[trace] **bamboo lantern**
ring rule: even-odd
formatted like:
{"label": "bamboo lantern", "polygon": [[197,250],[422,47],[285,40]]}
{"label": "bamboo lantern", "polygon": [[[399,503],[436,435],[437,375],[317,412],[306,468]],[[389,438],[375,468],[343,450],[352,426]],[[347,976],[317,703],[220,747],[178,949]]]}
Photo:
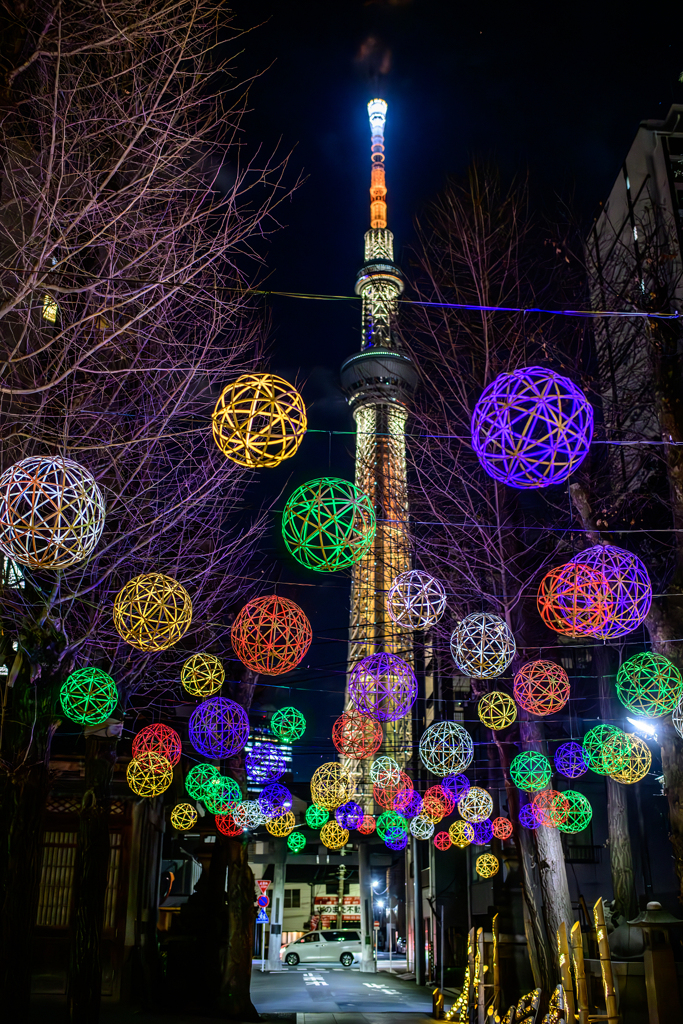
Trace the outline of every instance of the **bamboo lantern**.
{"label": "bamboo lantern", "polygon": [[212,429],[215,442],[226,457],[239,465],[252,469],[275,467],[296,453],[306,432],[307,426],[306,408],[301,396],[295,388],[282,378],[271,374],[252,374],[244,374],[222,391],[212,415]]}
{"label": "bamboo lantern", "polygon": [[225,672],[222,664],[218,658],[211,654],[199,653],[194,655],[185,662],[181,670],[181,686],[192,696],[203,698],[214,695],[220,690],[225,678]]}
{"label": "bamboo lantern", "polygon": [[114,604],[113,616],[115,628],[124,641],[137,649],[147,652],[158,652],[174,646],[185,634],[192,621],[192,604],[189,594],[179,582],[168,576],[158,573],[146,573],[138,576],[128,582],[117,595]]}

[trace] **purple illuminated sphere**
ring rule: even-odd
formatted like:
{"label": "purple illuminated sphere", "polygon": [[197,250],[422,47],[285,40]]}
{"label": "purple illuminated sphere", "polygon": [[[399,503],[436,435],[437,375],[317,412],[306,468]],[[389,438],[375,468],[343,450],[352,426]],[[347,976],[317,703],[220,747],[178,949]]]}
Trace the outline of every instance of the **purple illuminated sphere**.
{"label": "purple illuminated sphere", "polygon": [[343,828],[348,830],[355,829],[362,823],[364,816],[364,810],[359,804],[353,801],[349,801],[335,810],[335,817],[339,825]]}
{"label": "purple illuminated sphere", "polygon": [[559,746],[554,755],[554,762],[556,770],[565,777],[570,779],[574,779],[583,775],[588,769],[584,759],[582,746],[574,741],[570,741]]}
{"label": "purple illuminated sphere", "polygon": [[489,844],[493,836],[492,824],[488,818],[483,821],[478,823],[472,823],[472,827],[474,832],[474,837],[472,841],[473,845],[477,845],[481,846]]}
{"label": "purple illuminated sphere", "polygon": [[580,552],[571,561],[579,564],[586,565],[599,571],[605,576],[614,600],[614,611],[602,628],[592,631],[591,635],[603,639],[610,639],[626,635],[640,626],[648,614],[652,600],[652,586],[647,569],[641,560],[633,553],[612,545],[598,544]]}
{"label": "purple illuminated sphere", "polygon": [[528,804],[520,808],[519,813],[519,823],[530,829],[535,829],[539,828],[541,824],[540,820],[536,817],[535,810],[531,804]]}
{"label": "purple illuminated sphere", "polygon": [[259,784],[263,784],[275,781],[286,773],[286,763],[284,759],[279,753],[276,746],[271,743],[255,743],[252,750],[245,755],[245,766],[249,780]]}
{"label": "purple illuminated sphere", "polygon": [[390,826],[387,830],[384,842],[387,847],[395,851],[404,850],[408,843],[408,837],[406,832],[398,826]]}
{"label": "purple illuminated sphere", "polygon": [[440,784],[447,792],[451,794],[457,803],[471,788],[471,784],[468,778],[464,774],[459,774],[445,777]]}
{"label": "purple illuminated sphere", "polygon": [[247,741],[249,733],[249,722],[247,714],[239,704],[224,697],[213,697],[200,704],[191,715],[188,727],[189,737],[194,749],[208,758],[217,760],[227,758],[242,750]]}
{"label": "purple illuminated sphere", "polygon": [[292,796],[289,790],[284,786],[278,783],[272,783],[264,787],[258,797],[259,806],[263,814],[268,818],[276,817],[291,811],[293,803]]}
{"label": "purple illuminated sphere", "polygon": [[419,814],[422,808],[422,798],[414,789],[409,790],[402,790],[395,796],[392,806],[394,811],[403,815],[407,818],[414,817]]}
{"label": "purple illuminated sphere", "polygon": [[501,374],[486,387],[475,406],[471,424],[472,446],[482,466],[489,475],[500,482],[521,489],[542,488],[565,481],[582,462],[589,450],[593,432],[593,410],[582,391],[570,380],[547,368],[529,367]]}
{"label": "purple illuminated sphere", "polygon": [[366,656],[355,666],[349,678],[349,694],[356,708],[363,714],[371,716],[380,721],[394,721],[404,717],[414,703],[417,693],[417,681],[411,666],[395,655],[383,653]]}

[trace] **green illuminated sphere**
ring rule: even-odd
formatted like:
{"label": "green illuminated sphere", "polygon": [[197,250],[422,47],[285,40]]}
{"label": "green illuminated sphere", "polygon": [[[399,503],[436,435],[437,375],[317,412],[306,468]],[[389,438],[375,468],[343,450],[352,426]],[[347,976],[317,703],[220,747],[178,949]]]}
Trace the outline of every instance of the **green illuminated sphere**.
{"label": "green illuminated sphere", "polygon": [[305,813],[306,822],[312,829],[320,829],[329,819],[329,811],[325,808],[316,804],[312,804],[307,809]]}
{"label": "green illuminated sphere", "polygon": [[365,555],[373,543],[376,531],[375,513],[368,497],[351,482],[335,478],[321,478],[302,485],[288,499],[283,513],[282,530],[285,543],[290,553],[305,566],[318,571],[331,572],[353,565]]}
{"label": "green illuminated sphere", "polygon": [[510,773],[513,781],[518,789],[527,792],[540,791],[549,785],[552,775],[552,770],[549,760],[543,755],[535,751],[525,751],[515,756],[510,766]]}
{"label": "green illuminated sphere", "polygon": [[220,778],[219,770],[212,764],[202,763],[195,766],[189,771],[185,781],[187,791],[191,798],[198,800],[204,800],[207,783]]}
{"label": "green illuminated sphere", "polygon": [[75,722],[84,725],[96,725],[105,722],[116,708],[118,701],[118,695],[115,682],[108,674],[96,667],[87,667],[75,670],[62,685],[60,692],[60,703],[66,717]]}
{"label": "green illuminated sphere", "polygon": [[577,833],[583,831],[590,823],[592,816],[592,807],[588,799],[583,795],[575,791],[567,790],[562,792],[562,797],[569,803],[569,812],[566,820],[557,824],[557,828],[561,831],[567,833]]}
{"label": "green illuminated sphere", "polygon": [[299,853],[306,845],[306,840],[303,834],[299,832],[292,832],[287,839],[288,848],[294,853]]}
{"label": "green illuminated sphere", "polygon": [[[617,727],[607,724],[602,724],[591,729],[584,737],[582,745],[584,761],[588,767],[598,774],[607,775],[612,771],[618,771],[625,765],[628,759],[628,755],[620,744],[609,748],[612,752],[609,758],[610,763],[606,764],[604,756],[606,745],[623,731]],[[619,749],[623,754],[623,760],[621,764],[617,764]]]}
{"label": "green illuminated sphere", "polygon": [[386,838],[388,830],[393,827],[397,827],[403,830],[407,834],[409,830],[407,820],[401,815],[391,810],[386,810],[377,818],[376,825],[376,830],[382,841]]}
{"label": "green illuminated sphere", "polygon": [[285,707],[275,712],[271,718],[270,727],[275,735],[284,742],[289,743],[296,741],[302,738],[306,727],[306,721],[302,713],[293,707]]}
{"label": "green illuminated sphere", "polygon": [[237,782],[229,777],[218,775],[206,781],[204,788],[204,795],[202,799],[205,806],[210,813],[216,815],[228,814],[235,810],[242,800],[242,792]]}
{"label": "green illuminated sphere", "polygon": [[618,698],[625,707],[637,714],[649,717],[660,717],[673,711],[683,695],[683,678],[677,667],[663,655],[648,651],[635,655],[621,665],[618,671],[616,685]]}

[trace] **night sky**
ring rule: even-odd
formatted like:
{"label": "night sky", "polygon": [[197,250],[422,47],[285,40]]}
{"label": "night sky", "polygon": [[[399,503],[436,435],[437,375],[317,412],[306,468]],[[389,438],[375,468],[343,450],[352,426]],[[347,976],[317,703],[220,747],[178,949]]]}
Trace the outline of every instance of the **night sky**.
{"label": "night sky", "polygon": [[[493,159],[507,176],[529,173],[533,198],[547,209],[560,199],[569,202],[588,229],[608,194],[641,120],[664,117],[672,102],[682,102],[683,22],[679,6],[610,3],[538,4],[481,3],[476,5],[432,0],[250,2],[233,4],[238,26],[262,25],[244,38],[244,53],[236,63],[241,75],[262,73],[252,86],[244,131],[245,151],[291,153],[285,181],[291,187],[300,175],[306,180],[277,212],[281,225],[262,250],[266,266],[245,269],[274,290],[350,296],[362,255],[363,235],[368,226],[369,136],[366,104],[375,94],[387,99],[386,160],[390,227],[395,234],[397,260],[407,271],[413,221],[450,175],[462,175],[473,155]],[[353,425],[337,381],[340,362],[360,347],[360,304],[317,302],[271,297],[266,301],[271,324],[269,351],[270,370],[302,385],[311,429],[296,457],[274,471],[265,471],[253,492],[254,503],[274,501],[279,510],[295,485],[325,474],[353,479]],[[348,617],[348,576],[315,574],[298,567],[284,552],[277,514],[266,546],[267,576],[277,581],[278,593],[298,600],[312,621],[315,641],[301,668],[262,691],[263,710],[292,702],[307,714],[310,726],[295,763],[295,778],[305,780],[316,765],[332,756],[331,723],[342,710]]]}

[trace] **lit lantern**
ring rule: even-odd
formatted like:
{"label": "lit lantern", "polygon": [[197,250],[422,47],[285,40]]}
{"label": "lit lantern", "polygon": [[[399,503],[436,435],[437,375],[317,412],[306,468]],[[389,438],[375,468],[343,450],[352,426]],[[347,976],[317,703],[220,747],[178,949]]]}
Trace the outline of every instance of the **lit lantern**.
{"label": "lit lantern", "polygon": [[141,753],[152,750],[167,758],[173,766],[180,761],[182,750],[182,743],[179,734],[172,728],[162,723],[155,723],[144,727],[133,739],[132,748],[132,758],[137,758]]}
{"label": "lit lantern", "polygon": [[408,822],[404,817],[390,810],[386,810],[376,819],[376,830],[381,839],[385,839],[389,829],[393,827],[399,828],[406,833],[408,832]]}
{"label": "lit lantern", "polygon": [[190,803],[182,802],[175,805],[171,811],[170,816],[170,821],[173,827],[178,831],[187,831],[195,826],[198,816],[196,810]]}
{"label": "lit lantern", "polygon": [[472,827],[474,835],[473,841],[473,845],[484,846],[489,844],[493,837],[492,822],[487,818],[480,822],[472,823]]}
{"label": "lit lantern", "polygon": [[565,790],[562,795],[569,805],[569,810],[566,819],[557,826],[559,831],[572,834],[580,832],[587,828],[592,818],[592,808],[588,799],[582,794],[575,791]]}
{"label": "lit lantern", "polygon": [[282,532],[287,549],[294,558],[309,569],[325,572],[332,572],[355,564],[368,552],[374,541],[376,530],[375,514],[370,499],[351,482],[335,478],[321,478],[306,483],[295,490],[286,503],[282,519]]}
{"label": "lit lantern", "polygon": [[284,837],[289,835],[294,829],[296,825],[296,821],[293,812],[289,811],[266,820],[266,828],[269,833],[276,837]]}
{"label": "lit lantern", "polygon": [[538,829],[541,825],[540,819],[537,816],[533,804],[528,804],[520,808],[518,818],[520,824],[527,828],[534,830]]}
{"label": "lit lantern", "polygon": [[266,823],[266,817],[262,812],[260,807],[258,801],[245,800],[241,802],[232,813],[236,825],[242,829],[248,830],[252,830]]}
{"label": "lit lantern", "polygon": [[449,836],[453,845],[463,849],[474,841],[474,830],[472,825],[468,822],[459,820],[452,823],[449,828]]}
{"label": "lit lantern", "polygon": [[336,748],[341,754],[358,759],[365,759],[374,755],[382,744],[383,736],[382,726],[377,720],[369,716],[362,714],[357,709],[352,709],[337,718],[332,729],[332,739]]}
{"label": "lit lantern", "polygon": [[218,658],[210,654],[200,653],[194,655],[185,662],[181,670],[181,686],[192,696],[204,698],[213,695],[221,689],[225,676],[225,672],[222,664]]}
{"label": "lit lantern", "polygon": [[208,780],[204,788],[203,802],[209,812],[215,815],[223,815],[229,813],[233,813],[240,804],[242,795],[238,783],[230,777],[218,775],[217,777]]}
{"label": "lit lantern", "polygon": [[305,813],[306,823],[313,829],[320,829],[329,819],[329,811],[325,808],[314,803],[308,807]]}
{"label": "lit lantern", "polygon": [[397,762],[392,758],[388,756],[381,756],[374,761],[370,770],[370,776],[372,784],[382,788],[388,785],[392,785],[399,782],[401,771]]}
{"label": "lit lantern", "polygon": [[636,714],[654,718],[672,713],[683,696],[683,677],[675,665],[663,655],[651,651],[647,651],[633,656],[621,665],[617,673],[616,686],[618,698],[625,707]]}
{"label": "lit lantern", "polygon": [[471,787],[458,803],[458,811],[463,819],[472,823],[480,822],[490,817],[493,810],[493,801],[490,795],[485,789],[478,787]]}
{"label": "lit lantern", "polygon": [[450,721],[442,721],[429,726],[422,735],[419,745],[419,756],[424,766],[436,776],[448,776],[460,773],[470,765],[474,756],[473,742],[469,733],[458,723]]}
{"label": "lit lantern", "polygon": [[546,788],[550,783],[552,772],[550,763],[545,756],[535,751],[525,751],[516,755],[510,765],[510,774],[515,785],[521,790],[527,792],[534,792]]}
{"label": "lit lantern", "polygon": [[392,620],[398,626],[413,630],[425,630],[436,624],[442,616],[446,607],[446,593],[442,583],[424,571],[418,570],[411,570],[396,577],[389,592],[387,600],[387,609]]}
{"label": "lit lantern", "polygon": [[408,844],[408,833],[398,826],[392,826],[387,831],[384,841],[385,845],[390,849],[394,851],[399,851],[405,849]]}
{"label": "lit lantern", "polygon": [[531,714],[545,716],[556,712],[565,706],[569,698],[570,686],[567,674],[561,666],[553,662],[541,659],[524,664],[514,677],[514,696],[518,705]]}
{"label": "lit lantern", "polygon": [[421,813],[423,805],[422,799],[418,793],[411,789],[407,789],[398,791],[392,802],[391,809],[407,818],[413,817]]}
{"label": "lit lantern", "polygon": [[247,741],[249,733],[249,720],[244,708],[235,702],[223,697],[212,697],[199,705],[191,715],[188,728],[190,740],[194,748],[206,757],[218,760],[227,759],[243,749]]}
{"label": "lit lantern", "polygon": [[487,853],[479,856],[475,863],[475,870],[481,877],[487,879],[493,877],[499,871],[499,863],[497,858],[492,854]]}
{"label": "lit lantern", "polygon": [[286,773],[286,762],[284,758],[279,752],[279,748],[273,743],[267,742],[265,743],[254,743],[252,748],[245,756],[245,766],[249,781],[258,784],[265,784],[276,781]]}
{"label": "lit lantern", "polygon": [[336,820],[330,820],[320,829],[320,841],[329,849],[341,849],[348,843],[349,837],[349,832],[338,824]]}
{"label": "lit lantern", "polygon": [[412,793],[413,789],[413,783],[409,777],[402,769],[399,774],[399,778],[396,783],[383,786],[373,785],[373,797],[376,803],[385,808],[392,809],[395,801],[399,793],[403,792]]}
{"label": "lit lantern", "polygon": [[652,598],[652,585],[647,570],[641,560],[633,553],[610,544],[599,544],[582,551],[573,557],[572,561],[598,570],[605,577],[614,601],[614,610],[608,622],[592,634],[601,639],[612,639],[626,635],[636,629],[645,619],[650,609]]}
{"label": "lit lantern", "polygon": [[411,835],[418,839],[423,840],[429,839],[433,836],[435,829],[434,822],[428,817],[422,815],[418,815],[410,821],[409,827]]}
{"label": "lit lantern", "polygon": [[493,691],[482,697],[479,701],[477,709],[479,718],[483,725],[494,731],[502,730],[510,726],[515,720],[517,716],[517,710],[515,702],[509,694],[499,691]]}
{"label": "lit lantern", "polygon": [[580,777],[589,769],[584,759],[582,746],[574,741],[570,741],[559,746],[554,756],[554,762],[556,770],[566,778],[573,779]]}
{"label": "lit lantern", "polygon": [[614,613],[614,599],[606,579],[602,572],[589,566],[570,562],[550,570],[541,581],[537,596],[537,607],[541,617],[547,626],[558,633],[572,637],[600,635],[607,627]]}
{"label": "lit lantern", "polygon": [[405,716],[412,706],[417,696],[417,681],[411,666],[396,655],[384,653],[380,653],[367,656],[357,663],[350,674],[348,683],[349,697],[359,711],[380,721],[395,721]]}
{"label": "lit lantern", "polygon": [[603,761],[609,767],[614,763],[615,767],[609,774],[614,780],[624,784],[633,784],[642,780],[649,773],[652,763],[652,758],[650,750],[642,738],[634,734],[621,733],[621,735],[611,738],[605,745],[603,753]]}
{"label": "lit lantern", "polygon": [[300,832],[292,832],[287,839],[287,845],[290,851],[296,854],[302,851],[306,845],[306,840],[304,835]]}
{"label": "lit lantern", "polygon": [[256,673],[275,676],[289,672],[299,664],[306,655],[312,640],[312,629],[309,621],[303,610],[293,601],[273,595],[252,599],[241,609],[231,628],[231,642],[236,655],[242,663]]}
{"label": "lit lantern", "polygon": [[457,804],[461,798],[469,789],[471,785],[469,779],[463,774],[447,776],[441,780],[441,786],[450,793]]}
{"label": "lit lantern", "polygon": [[434,845],[439,851],[443,852],[447,850],[451,847],[452,843],[448,832],[442,831],[435,835],[433,839]]}
{"label": "lit lantern", "polygon": [[208,764],[198,764],[191,769],[188,773],[185,782],[186,788],[188,793],[192,799],[203,801],[206,793],[206,788],[209,783],[219,778],[220,774],[219,770],[214,765]]}
{"label": "lit lantern", "polygon": [[113,612],[114,626],[123,640],[137,649],[147,652],[158,652],[170,648],[180,640],[190,626],[192,618],[192,604],[189,594],[179,582],[168,576],[158,573],[146,573],[138,576],[128,582],[116,596]]}
{"label": "lit lantern", "polygon": [[628,750],[626,746],[616,745],[611,748],[610,763],[605,762],[604,757],[605,748],[609,741],[622,734],[622,730],[609,724],[600,724],[587,732],[583,739],[583,758],[588,767],[593,771],[599,774],[606,775],[620,770],[625,767],[628,759]]}
{"label": "lit lantern", "polygon": [[314,803],[332,811],[351,798],[353,791],[353,781],[338,762],[328,762],[319,766],[313,774],[310,785],[311,793]]}
{"label": "lit lantern", "polygon": [[451,793],[443,788],[441,785],[435,785],[430,787],[426,790],[422,799],[422,814],[437,823],[455,810],[456,802]]}
{"label": "lit lantern", "polygon": [[507,840],[513,834],[513,827],[511,822],[509,819],[502,817],[497,817],[492,822],[492,832],[495,837],[502,841]]}
{"label": "lit lantern", "polygon": [[551,789],[547,789],[540,792],[535,793],[532,800],[535,816],[543,826],[555,828],[566,821],[569,815],[570,807],[563,793]]}
{"label": "lit lantern", "polygon": [[219,814],[215,815],[215,823],[219,832],[228,837],[234,838],[243,834],[243,829],[240,825],[236,823],[233,813],[227,813],[225,814]]}
{"label": "lit lantern", "polygon": [[362,822],[364,817],[364,812],[362,806],[353,801],[347,801],[335,810],[335,818],[342,828],[349,830],[357,829]]}
{"label": "lit lantern", "polygon": [[263,787],[258,797],[258,803],[262,813],[267,818],[272,818],[292,810],[293,804],[293,799],[291,793],[284,785],[277,783],[272,783]]}
{"label": "lit lantern", "polygon": [[87,667],[73,671],[60,688],[60,704],[67,718],[81,725],[100,725],[109,718],[118,704],[118,695],[115,682],[108,674],[96,667]]}
{"label": "lit lantern", "polygon": [[126,773],[128,785],[135,794],[142,797],[154,797],[159,795],[169,788],[173,780],[173,767],[166,757],[151,751],[140,754],[140,757],[129,762]]}
{"label": "lit lantern", "polygon": [[376,822],[374,816],[369,814],[364,814],[361,824],[358,826],[357,831],[364,835],[370,835],[376,830]]}
{"label": "lit lantern", "polygon": [[285,707],[275,712],[272,716],[270,723],[271,731],[281,740],[286,743],[292,743],[302,738],[304,734],[306,726],[306,721],[302,713],[293,707]]}
{"label": "lit lantern", "polygon": [[683,699],[681,699],[672,712],[672,723],[676,731],[681,738],[683,738]]}
{"label": "lit lantern", "polygon": [[450,642],[452,656],[456,664],[464,674],[477,678],[493,678],[501,675],[509,665],[515,656],[516,648],[514,637],[506,622],[497,615],[490,613],[472,613],[464,618],[458,625],[452,634]]}
{"label": "lit lantern", "polygon": [[225,456],[239,465],[253,469],[274,467],[295,454],[306,432],[307,420],[304,402],[297,390],[282,378],[271,374],[248,373],[241,376],[223,390],[212,415],[212,430],[216,443]]}

